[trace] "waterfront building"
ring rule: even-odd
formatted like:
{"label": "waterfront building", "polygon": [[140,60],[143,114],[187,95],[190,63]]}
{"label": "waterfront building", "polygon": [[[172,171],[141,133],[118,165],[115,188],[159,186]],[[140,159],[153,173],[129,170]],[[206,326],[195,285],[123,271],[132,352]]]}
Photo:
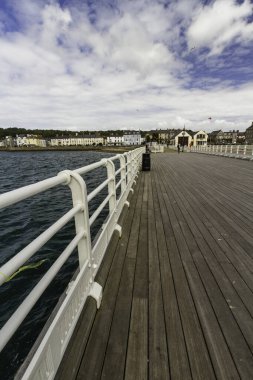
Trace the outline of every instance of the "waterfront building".
{"label": "waterfront building", "polygon": [[29,135],[16,135],[16,137],[15,142],[17,147],[46,147],[47,145],[46,140],[43,138],[36,135],[31,135],[27,134]]}
{"label": "waterfront building", "polygon": [[139,131],[137,132],[125,132],[123,136],[124,142],[123,140],[123,145],[141,145],[143,140],[141,137],[141,133]]}
{"label": "waterfront building", "polygon": [[191,145],[193,138],[193,132],[189,130],[188,131],[184,130],[183,130],[180,132],[171,140],[174,146],[177,146],[178,144],[181,146],[191,146]]}
{"label": "waterfront building", "polygon": [[170,141],[170,145],[177,146],[178,144],[181,146],[189,146],[187,147],[193,146],[195,147],[199,145],[207,145],[208,135],[205,131],[202,130],[195,132],[191,130],[182,130],[174,136]]}
{"label": "waterfront building", "polygon": [[192,145],[193,146],[195,147],[199,145],[207,145],[208,135],[205,131],[201,130],[193,134]]}
{"label": "waterfront building", "polygon": [[122,146],[124,143],[124,137],[122,136],[115,136],[111,135],[113,136],[108,136],[107,139],[107,145]]}
{"label": "waterfront building", "polygon": [[238,131],[233,130],[233,131],[224,132],[221,130],[216,130],[218,131],[213,131],[209,134],[209,138],[208,140],[209,144],[225,145],[230,144],[236,144],[237,141]]}
{"label": "waterfront building", "polygon": [[237,131],[238,132],[237,135],[236,143],[239,144],[245,144],[245,132],[241,132]]}
{"label": "waterfront building", "polygon": [[9,148],[14,147],[16,144],[16,142],[12,136],[6,136],[4,142],[5,146]]}
{"label": "waterfront building", "polygon": [[246,144],[248,144],[253,145],[253,121],[251,125],[251,126],[246,129],[245,136],[245,140]]}
{"label": "waterfront building", "polygon": [[158,132],[158,142],[161,143],[170,144],[170,142],[179,132],[180,134],[180,130],[176,129],[172,129],[162,130],[160,129]]}
{"label": "waterfront building", "polygon": [[104,141],[103,137],[98,137],[94,135],[83,135],[85,136],[75,137],[69,137],[61,136],[63,137],[52,138],[50,142],[51,146],[80,146],[103,145]]}

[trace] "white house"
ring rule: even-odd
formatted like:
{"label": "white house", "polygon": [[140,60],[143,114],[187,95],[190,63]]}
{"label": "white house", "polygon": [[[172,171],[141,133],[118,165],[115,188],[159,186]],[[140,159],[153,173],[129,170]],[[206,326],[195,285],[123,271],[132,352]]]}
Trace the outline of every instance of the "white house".
{"label": "white house", "polygon": [[37,136],[38,135],[31,135],[27,134],[29,135],[16,135],[16,145],[19,147],[25,146],[27,147],[32,146],[37,147],[46,147],[46,140]]}
{"label": "white house", "polygon": [[175,136],[174,139],[171,140],[171,144],[175,146],[179,146],[177,145],[188,147],[200,145],[207,145],[208,134],[205,131],[201,130],[197,132],[183,130]]}
{"label": "white house", "polygon": [[183,130],[174,137],[175,138],[171,140],[171,143],[175,146],[179,146],[177,145],[184,146],[191,146],[192,139],[192,135],[186,131],[184,130]]}
{"label": "white house", "polygon": [[193,144],[191,144],[195,147],[199,145],[207,145],[208,135],[205,131],[201,130],[197,132],[193,135]]}
{"label": "white house", "polygon": [[127,132],[129,133],[124,133],[123,137],[124,139],[124,145],[141,145],[142,141],[141,135],[140,132]]}
{"label": "white house", "polygon": [[107,145],[115,145],[119,146],[123,145],[124,141],[124,137],[122,136],[108,136],[107,139]]}
{"label": "white house", "polygon": [[105,140],[101,137],[97,137],[94,135],[84,135],[86,136],[76,137],[64,137],[52,138],[51,141],[51,146],[87,146],[103,144]]}

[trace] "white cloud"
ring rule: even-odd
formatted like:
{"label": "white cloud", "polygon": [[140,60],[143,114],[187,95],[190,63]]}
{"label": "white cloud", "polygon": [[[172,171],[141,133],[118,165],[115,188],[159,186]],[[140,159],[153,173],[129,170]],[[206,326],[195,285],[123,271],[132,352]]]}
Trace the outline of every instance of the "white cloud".
{"label": "white cloud", "polygon": [[218,54],[222,52],[226,46],[234,40],[237,42],[242,42],[250,40],[253,40],[253,24],[247,22],[247,17],[251,17],[253,6],[249,0],[245,0],[242,4],[238,4],[235,0],[216,0],[215,2],[204,7],[199,7],[195,14],[193,17],[193,21],[188,31],[188,42],[189,46],[195,46],[198,48],[204,47],[209,48],[212,54]]}
{"label": "white cloud", "polygon": [[[215,120],[225,120],[219,124],[227,128],[235,124],[235,128],[246,129],[251,118],[253,99],[252,82],[245,85],[240,85],[235,89],[229,80],[220,83],[218,78],[210,78],[210,73],[204,73],[208,87],[204,89],[188,86],[195,79],[189,71],[194,69],[194,63],[185,60],[186,40],[185,33],[189,27],[188,44],[207,44],[212,51],[226,45],[236,33],[235,23],[245,22],[244,18],[249,10],[248,1],[239,6],[228,0],[229,21],[223,20],[225,27],[220,29],[221,22],[219,18],[213,33],[219,31],[220,41],[216,46],[205,31],[200,35],[206,15],[213,12],[222,0],[200,10],[198,0],[173,2],[165,9],[161,2],[140,0],[134,2],[124,1],[118,3],[119,9],[114,9],[94,3],[96,8],[96,22],[90,22],[87,5],[83,2],[81,8],[76,8],[71,1],[69,6],[62,8],[54,1],[49,2],[26,0],[11,0],[12,9],[19,21],[18,27],[7,33],[3,24],[0,36],[0,95],[1,101],[0,126],[14,125],[27,128],[88,129],[139,128],[145,129],[164,128],[180,128],[185,124],[187,128],[203,127],[210,128],[216,124]],[[215,60],[211,66],[224,68],[225,62]],[[240,38],[246,43],[249,33],[240,31]],[[212,124],[207,120],[210,116],[214,118]],[[233,10],[239,10],[239,17]],[[201,55],[196,61],[201,62]],[[248,67],[243,69],[247,73]]]}

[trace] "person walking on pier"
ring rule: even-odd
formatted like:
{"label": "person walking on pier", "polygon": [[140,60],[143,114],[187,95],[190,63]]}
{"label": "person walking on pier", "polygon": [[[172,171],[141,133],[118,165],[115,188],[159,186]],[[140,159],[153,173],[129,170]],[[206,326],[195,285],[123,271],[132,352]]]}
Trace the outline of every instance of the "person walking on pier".
{"label": "person walking on pier", "polygon": [[180,144],[177,145],[178,155],[180,152]]}

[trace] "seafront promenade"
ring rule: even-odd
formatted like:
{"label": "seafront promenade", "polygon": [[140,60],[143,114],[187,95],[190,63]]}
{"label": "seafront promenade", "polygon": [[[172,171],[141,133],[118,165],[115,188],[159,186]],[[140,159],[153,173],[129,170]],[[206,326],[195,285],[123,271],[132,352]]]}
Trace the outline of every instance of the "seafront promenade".
{"label": "seafront promenade", "polygon": [[253,372],[253,218],[253,162],[192,153],[170,154],[152,154],[152,168],[150,172],[141,172],[130,200],[130,206],[121,221],[123,228],[121,240],[115,233],[95,280],[103,286],[103,301],[97,312],[95,300],[89,297],[56,377],[58,379],[160,379],[200,379],[251,379]]}

